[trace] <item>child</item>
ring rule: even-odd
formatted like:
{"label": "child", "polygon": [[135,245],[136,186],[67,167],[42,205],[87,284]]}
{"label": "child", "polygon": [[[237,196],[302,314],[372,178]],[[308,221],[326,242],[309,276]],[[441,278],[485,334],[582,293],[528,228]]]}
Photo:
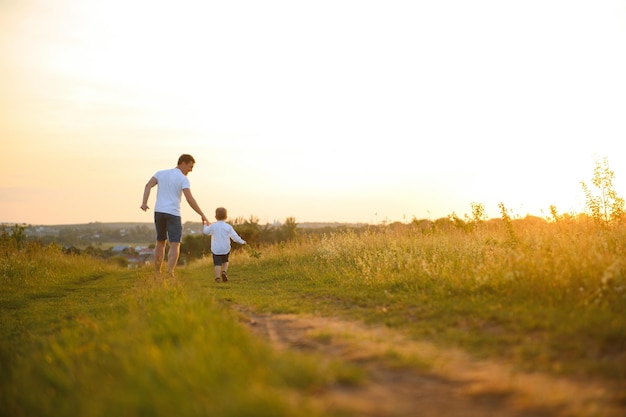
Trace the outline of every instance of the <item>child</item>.
{"label": "child", "polygon": [[216,277],[215,282],[219,283],[221,281],[228,282],[227,272],[229,260],[229,255],[231,248],[231,239],[236,242],[242,244],[247,243],[239,236],[231,225],[225,222],[227,218],[227,209],[220,207],[215,210],[215,217],[217,222],[204,226],[203,229],[204,234],[211,235],[211,249]]}

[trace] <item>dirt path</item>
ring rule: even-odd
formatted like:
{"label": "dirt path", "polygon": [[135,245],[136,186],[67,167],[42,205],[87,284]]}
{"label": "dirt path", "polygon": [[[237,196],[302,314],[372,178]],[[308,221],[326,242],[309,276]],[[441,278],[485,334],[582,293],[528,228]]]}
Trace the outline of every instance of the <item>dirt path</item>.
{"label": "dirt path", "polygon": [[[254,333],[267,339],[278,349],[294,349],[315,353],[329,359],[337,359],[357,364],[365,373],[365,382],[356,386],[337,385],[321,393],[316,393],[314,401],[323,409],[345,410],[350,415],[362,417],[414,416],[461,417],[543,417],[554,416],[601,417],[626,416],[626,407],[610,399],[616,394],[600,386],[589,383],[584,384],[540,374],[515,373],[508,365],[487,361],[475,361],[463,352],[455,350],[442,350],[429,343],[411,340],[390,329],[368,327],[360,323],[330,318],[297,315],[260,315],[241,310],[242,316]],[[398,366],[398,358],[404,362],[405,366]],[[406,366],[406,360],[417,365]]]}

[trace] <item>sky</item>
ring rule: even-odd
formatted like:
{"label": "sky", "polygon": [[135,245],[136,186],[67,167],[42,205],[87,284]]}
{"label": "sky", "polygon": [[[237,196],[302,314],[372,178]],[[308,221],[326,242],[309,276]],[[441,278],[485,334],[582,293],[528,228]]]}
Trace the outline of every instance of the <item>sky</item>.
{"label": "sky", "polygon": [[[471,204],[483,204],[488,217],[500,217],[500,202],[515,216],[548,216],[551,204],[562,214],[584,211],[584,196],[580,181],[590,182],[597,158],[608,158],[619,196],[626,195],[626,0],[433,1],[359,0],[275,1],[145,0],[0,0],[0,221],[47,225],[99,222],[151,222],[153,214],[140,209],[144,185],[157,170],[173,168],[180,154],[191,153],[197,161],[189,176],[192,193],[210,220],[217,206],[227,207],[230,218],[257,219],[261,224],[293,218],[298,222],[353,222],[378,223],[471,214]],[[183,199],[182,221],[201,221]],[[153,207],[157,189],[153,189],[148,206]]]}

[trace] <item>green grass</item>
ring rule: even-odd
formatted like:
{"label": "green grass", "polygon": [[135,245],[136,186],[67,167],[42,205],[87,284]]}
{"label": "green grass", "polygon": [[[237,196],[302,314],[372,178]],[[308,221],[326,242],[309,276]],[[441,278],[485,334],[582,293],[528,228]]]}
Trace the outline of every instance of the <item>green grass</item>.
{"label": "green grass", "polygon": [[[596,229],[593,225],[573,222],[568,224],[514,222],[511,231],[497,225],[486,225],[472,233],[456,230],[423,234],[412,231],[356,234],[342,233],[285,245],[258,249],[262,255],[258,259],[241,253],[231,263],[232,282],[229,290],[217,293],[224,302],[256,306],[258,310],[279,313],[307,313],[344,317],[395,328],[418,339],[426,339],[446,346],[459,347],[479,357],[491,357],[505,360],[521,369],[547,372],[578,378],[595,378],[626,385],[626,232],[622,229],[610,230]],[[190,266],[198,269],[209,268],[208,263]],[[510,233],[515,233],[515,244],[510,238]]]}
{"label": "green grass", "polygon": [[[323,366],[315,358],[275,352],[263,342],[253,337],[239,324],[234,313],[215,301],[215,289],[198,280],[181,279],[175,282],[157,282],[146,268],[136,273],[114,268],[101,262],[80,257],[52,257],[30,253],[30,277],[2,275],[0,343],[0,415],[13,416],[173,416],[316,416],[302,395],[338,381],[347,381],[351,371],[347,367],[331,362]],[[25,260],[16,253],[15,263]],[[45,270],[56,270],[54,274],[44,274]]]}
{"label": "green grass", "polygon": [[[574,222],[486,224],[472,231],[454,229],[424,233],[414,229],[357,234],[348,232],[302,239],[284,244],[238,251],[231,256],[230,283],[214,284],[210,258],[194,262],[179,270],[176,282],[155,281],[150,267],[132,271],[86,257],[65,255],[58,247],[0,247],[0,416],[206,416],[315,416],[317,411],[306,399],[337,383],[358,383],[357,372],[346,364],[322,361],[314,356],[275,351],[240,324],[234,305],[272,313],[302,313],[345,318],[393,328],[415,339],[431,341],[443,347],[458,347],[476,356],[504,360],[522,369],[546,372],[573,378],[601,380],[624,387],[626,381],[626,230],[600,229],[590,224]],[[390,352],[389,360],[401,367],[405,362]],[[320,334],[318,342],[333,336]]]}

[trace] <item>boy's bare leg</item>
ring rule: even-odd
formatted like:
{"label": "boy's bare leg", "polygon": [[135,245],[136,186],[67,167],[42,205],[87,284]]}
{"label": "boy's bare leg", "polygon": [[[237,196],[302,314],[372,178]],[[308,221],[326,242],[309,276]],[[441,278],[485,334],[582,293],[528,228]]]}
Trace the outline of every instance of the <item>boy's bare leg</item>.
{"label": "boy's bare leg", "polygon": [[224,262],[221,267],[221,276],[223,281],[227,281],[228,280],[227,276],[228,262]]}
{"label": "boy's bare leg", "polygon": [[220,274],[221,270],[222,267],[220,265],[216,265],[215,267],[214,265],[215,277],[216,282],[219,282],[220,278]]}

